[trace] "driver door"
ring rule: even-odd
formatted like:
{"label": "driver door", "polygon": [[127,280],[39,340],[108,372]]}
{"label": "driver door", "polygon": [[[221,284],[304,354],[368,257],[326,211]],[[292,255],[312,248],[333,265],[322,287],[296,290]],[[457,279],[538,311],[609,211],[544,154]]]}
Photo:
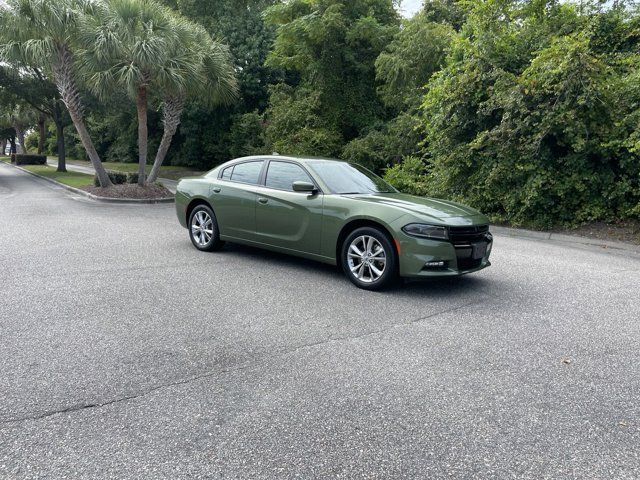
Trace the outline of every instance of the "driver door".
{"label": "driver door", "polygon": [[259,242],[286,249],[306,253],[319,254],[322,225],[323,205],[324,198],[321,192],[294,192],[292,186],[295,181],[302,181],[316,184],[313,179],[301,165],[292,161],[270,160],[267,169],[264,185],[257,188],[256,193],[256,235]]}

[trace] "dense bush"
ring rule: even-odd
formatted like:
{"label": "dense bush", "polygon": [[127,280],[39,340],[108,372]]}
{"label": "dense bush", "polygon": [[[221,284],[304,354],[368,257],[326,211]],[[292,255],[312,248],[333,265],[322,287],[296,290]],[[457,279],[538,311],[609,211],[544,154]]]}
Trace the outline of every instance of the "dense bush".
{"label": "dense bush", "polygon": [[265,127],[263,118],[257,111],[235,116],[229,133],[229,155],[234,158],[267,153],[266,149],[264,133]]}
{"label": "dense bush", "polygon": [[[138,181],[138,173],[131,173],[107,170],[109,177],[114,185],[131,184],[136,184]],[[94,185],[98,186],[100,185],[97,177],[94,177]]]}
{"label": "dense bush", "polygon": [[44,155],[24,154],[15,154],[11,156],[11,161],[17,165],[45,165],[48,158]]}
{"label": "dense bush", "polygon": [[338,156],[343,142],[341,134],[321,115],[323,105],[320,93],[308,88],[294,88],[282,83],[271,88],[270,106],[266,113],[269,120],[265,133],[268,146],[271,150],[284,154],[294,154],[304,155],[312,154],[320,156]]}
{"label": "dense bush", "polygon": [[[635,38],[635,27],[622,9],[581,16],[573,5],[557,4],[542,12],[532,6],[523,11],[516,5],[490,1],[478,3],[470,14],[461,35],[456,39],[446,65],[429,84],[423,107],[423,119],[427,133],[424,152],[427,158],[429,193],[449,197],[472,204],[500,220],[543,227],[631,216],[640,198],[639,160],[627,137],[635,134],[638,124],[630,121],[625,130],[620,119],[635,118],[640,99],[636,88],[629,89],[628,74],[636,76],[635,67],[629,70],[629,62],[635,64],[637,56],[628,45],[617,51],[615,46]],[[595,28],[606,17],[608,28]],[[597,45],[609,45],[607,53],[600,52]]]}

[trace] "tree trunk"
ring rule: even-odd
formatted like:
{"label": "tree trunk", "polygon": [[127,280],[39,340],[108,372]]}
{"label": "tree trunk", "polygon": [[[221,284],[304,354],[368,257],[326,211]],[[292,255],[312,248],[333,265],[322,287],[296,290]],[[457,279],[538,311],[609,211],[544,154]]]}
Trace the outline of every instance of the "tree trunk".
{"label": "tree trunk", "polygon": [[57,61],[53,66],[54,78],[62,99],[68,110],[72,121],[78,133],[89,158],[95,171],[101,187],[108,187],[113,185],[100,159],[86,127],[82,110],[82,102],[73,75],[73,59],[70,49],[65,45],[59,45],[57,49]]}
{"label": "tree trunk", "polygon": [[63,120],[63,115],[59,103],[56,103],[53,110],[53,120],[56,126],[56,138],[57,148],[58,164],[57,171],[62,172],[66,172],[66,145],[64,135],[65,124]]}
{"label": "tree trunk", "polygon": [[138,183],[141,187],[145,185],[146,167],[148,147],[147,102],[147,93],[146,86],[140,86],[138,90],[138,94],[136,102],[138,122],[138,140],[139,158]]}
{"label": "tree trunk", "polygon": [[156,155],[152,169],[148,178],[148,182],[152,183],[156,181],[163,163],[172,141],[172,139],[175,134],[180,123],[181,115],[184,109],[184,97],[167,97],[164,102],[163,109],[163,123],[164,127],[163,136]]}
{"label": "tree trunk", "polygon": [[64,135],[64,126],[61,121],[56,121],[57,152],[58,157],[58,161],[57,172],[66,172],[66,149]]}
{"label": "tree trunk", "polygon": [[6,147],[8,142],[7,139],[3,139],[1,143],[1,149],[2,147],[1,155],[4,156],[6,151]]}
{"label": "tree trunk", "polygon": [[24,133],[23,129],[19,126],[14,126],[14,127],[16,134],[17,139],[22,151],[22,154],[28,154],[28,151],[26,147]]}
{"label": "tree trunk", "polygon": [[39,140],[38,145],[38,149],[37,153],[42,155],[44,148],[46,137],[46,132],[45,128],[46,124],[46,119],[44,115],[40,115],[38,119]]}

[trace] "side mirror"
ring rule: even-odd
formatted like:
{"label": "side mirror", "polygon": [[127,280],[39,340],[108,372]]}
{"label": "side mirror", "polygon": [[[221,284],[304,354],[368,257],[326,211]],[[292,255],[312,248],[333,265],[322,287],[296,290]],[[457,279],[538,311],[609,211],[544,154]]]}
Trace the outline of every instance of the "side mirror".
{"label": "side mirror", "polygon": [[297,181],[292,184],[293,192],[315,193],[317,190],[316,186],[312,183],[304,181]]}

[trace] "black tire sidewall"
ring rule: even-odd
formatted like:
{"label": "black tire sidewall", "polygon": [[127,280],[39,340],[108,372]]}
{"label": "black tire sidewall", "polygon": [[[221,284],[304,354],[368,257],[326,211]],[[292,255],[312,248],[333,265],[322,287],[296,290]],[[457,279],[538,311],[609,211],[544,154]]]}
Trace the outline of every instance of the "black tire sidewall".
{"label": "black tire sidewall", "polygon": [[[361,227],[350,233],[344,240],[341,250],[341,265],[344,272],[348,279],[358,287],[367,290],[380,290],[390,286],[398,279],[397,268],[397,254],[393,245],[392,241],[386,233],[374,227]],[[364,235],[368,235],[377,239],[382,245],[385,250],[387,261],[386,269],[382,276],[374,283],[368,283],[360,281],[351,273],[347,256],[349,246],[354,239]]]}
{"label": "black tire sidewall", "polygon": [[[206,205],[199,205],[194,208],[190,214],[188,226],[189,236],[194,247],[201,251],[205,251],[210,252],[218,249],[222,246],[222,242],[220,241],[218,223],[215,215],[212,209]],[[192,225],[194,216],[201,211],[205,211],[212,219],[214,232],[212,237],[208,244],[204,246],[198,245],[193,236]]]}

